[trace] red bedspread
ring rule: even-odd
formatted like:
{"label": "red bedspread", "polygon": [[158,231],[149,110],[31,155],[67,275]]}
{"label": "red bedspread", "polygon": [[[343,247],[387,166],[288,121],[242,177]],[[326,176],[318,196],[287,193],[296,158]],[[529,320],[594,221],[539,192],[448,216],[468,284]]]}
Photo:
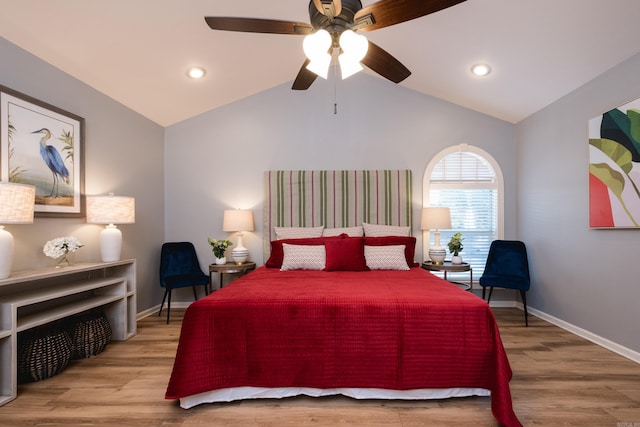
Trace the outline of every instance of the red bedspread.
{"label": "red bedspread", "polygon": [[173,370],[166,394],[166,399],[176,399],[215,389],[244,386],[269,387],[366,388],[407,389],[469,387],[491,390],[493,414],[501,424],[509,426],[520,425],[513,411],[509,386],[511,371],[493,314],[486,303],[479,298],[452,285],[417,267],[407,271],[335,272],[317,271],[282,271],[262,267],[191,305],[185,315]]}

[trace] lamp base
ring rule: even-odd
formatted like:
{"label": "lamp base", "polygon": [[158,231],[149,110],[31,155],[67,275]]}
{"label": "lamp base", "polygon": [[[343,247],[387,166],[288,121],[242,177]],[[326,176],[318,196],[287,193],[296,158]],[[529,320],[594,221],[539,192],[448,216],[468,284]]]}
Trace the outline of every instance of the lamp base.
{"label": "lamp base", "polygon": [[0,226],[0,279],[4,279],[9,277],[11,273],[13,257],[14,245],[14,239],[11,233],[5,230],[3,226]]}
{"label": "lamp base", "polygon": [[435,248],[430,248],[428,253],[431,260],[433,264],[437,264],[439,265],[443,264],[446,256],[446,250],[443,248],[437,248],[433,247]]}
{"label": "lamp base", "polygon": [[231,251],[231,254],[233,259],[236,264],[241,264],[247,261],[249,252],[247,248],[241,247],[240,248],[236,248]]}
{"label": "lamp base", "polygon": [[111,262],[120,260],[121,249],[122,245],[122,233],[114,224],[108,224],[100,235],[100,246],[101,258],[103,262]]}

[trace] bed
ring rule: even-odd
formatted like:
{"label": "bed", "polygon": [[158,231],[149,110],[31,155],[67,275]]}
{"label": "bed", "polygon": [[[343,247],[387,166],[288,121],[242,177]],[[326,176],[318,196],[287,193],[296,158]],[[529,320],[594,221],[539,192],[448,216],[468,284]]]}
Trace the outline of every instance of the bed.
{"label": "bed", "polygon": [[[420,268],[415,262],[415,236],[369,236],[348,234],[358,226],[347,225],[325,236],[270,236],[269,255],[264,265],[210,295],[191,304],[185,314],[173,369],[165,397],[180,400],[181,407],[190,408],[199,404],[254,398],[279,398],[299,395],[320,396],[339,394],[361,399],[426,399],[490,395],[492,412],[499,423],[506,426],[521,426],[513,411],[509,383],[512,374],[495,319],[486,302]],[[287,228],[294,230],[317,228],[308,225]],[[405,228],[398,224],[388,229]]]}

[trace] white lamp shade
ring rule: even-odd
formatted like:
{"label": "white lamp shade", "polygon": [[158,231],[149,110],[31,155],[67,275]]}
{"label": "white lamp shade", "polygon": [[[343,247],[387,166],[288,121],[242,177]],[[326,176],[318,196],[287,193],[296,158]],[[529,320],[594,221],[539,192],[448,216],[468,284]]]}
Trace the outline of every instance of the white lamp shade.
{"label": "white lamp shade", "polygon": [[450,208],[446,207],[426,207],[428,208],[423,208],[421,218],[421,230],[429,230],[433,229],[437,230],[442,229],[450,229],[451,225]]}
{"label": "white lamp shade", "polygon": [[35,186],[8,182],[0,182],[0,224],[24,224],[33,223],[35,200]]}
{"label": "white lamp shade", "polygon": [[87,223],[102,224],[130,224],[135,223],[135,199],[132,197],[116,196],[112,194],[104,196],[91,196],[87,197]]}
{"label": "white lamp shade", "polygon": [[100,235],[100,246],[101,258],[103,262],[109,262],[118,261],[120,257],[122,245],[122,232],[113,224],[130,224],[135,223],[135,201],[134,197],[115,196],[112,193],[106,196],[91,196],[87,198],[87,223],[108,224]]}
{"label": "white lamp shade", "polygon": [[[6,182],[0,182],[0,224],[24,224],[33,223],[35,200],[35,186]],[[10,276],[12,267],[14,247],[14,239],[10,232],[6,231],[2,225],[0,225],[0,279],[4,279]]]}
{"label": "white lamp shade", "polygon": [[225,210],[223,218],[223,231],[229,232],[244,231],[254,231],[253,218],[253,214],[251,210],[234,209],[236,210]]}

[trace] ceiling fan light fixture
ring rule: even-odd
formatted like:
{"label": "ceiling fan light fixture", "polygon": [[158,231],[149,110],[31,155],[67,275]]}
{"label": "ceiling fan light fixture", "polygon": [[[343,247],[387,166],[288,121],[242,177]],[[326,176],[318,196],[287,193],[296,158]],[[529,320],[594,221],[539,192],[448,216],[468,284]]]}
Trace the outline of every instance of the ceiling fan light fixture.
{"label": "ceiling fan light fixture", "polygon": [[332,45],[332,38],[328,31],[322,29],[305,37],[303,43],[303,50],[310,62],[307,66],[307,69],[326,79],[331,61],[331,56],[328,52]]}
{"label": "ceiling fan light fixture", "polygon": [[339,61],[341,69],[342,79],[345,79],[354,74],[364,69],[360,63],[366,55],[368,50],[368,40],[364,36],[356,34],[353,30],[345,30],[341,35],[339,41],[340,46],[343,52],[339,57]]}
{"label": "ceiling fan light fixture", "polygon": [[192,79],[198,79],[203,78],[206,73],[206,71],[203,67],[195,66],[194,67],[190,67],[187,71],[187,76]]}
{"label": "ceiling fan light fixture", "polygon": [[491,68],[489,65],[482,63],[478,63],[480,64],[476,64],[471,67],[471,72],[476,76],[483,77],[487,75],[491,72]]}

